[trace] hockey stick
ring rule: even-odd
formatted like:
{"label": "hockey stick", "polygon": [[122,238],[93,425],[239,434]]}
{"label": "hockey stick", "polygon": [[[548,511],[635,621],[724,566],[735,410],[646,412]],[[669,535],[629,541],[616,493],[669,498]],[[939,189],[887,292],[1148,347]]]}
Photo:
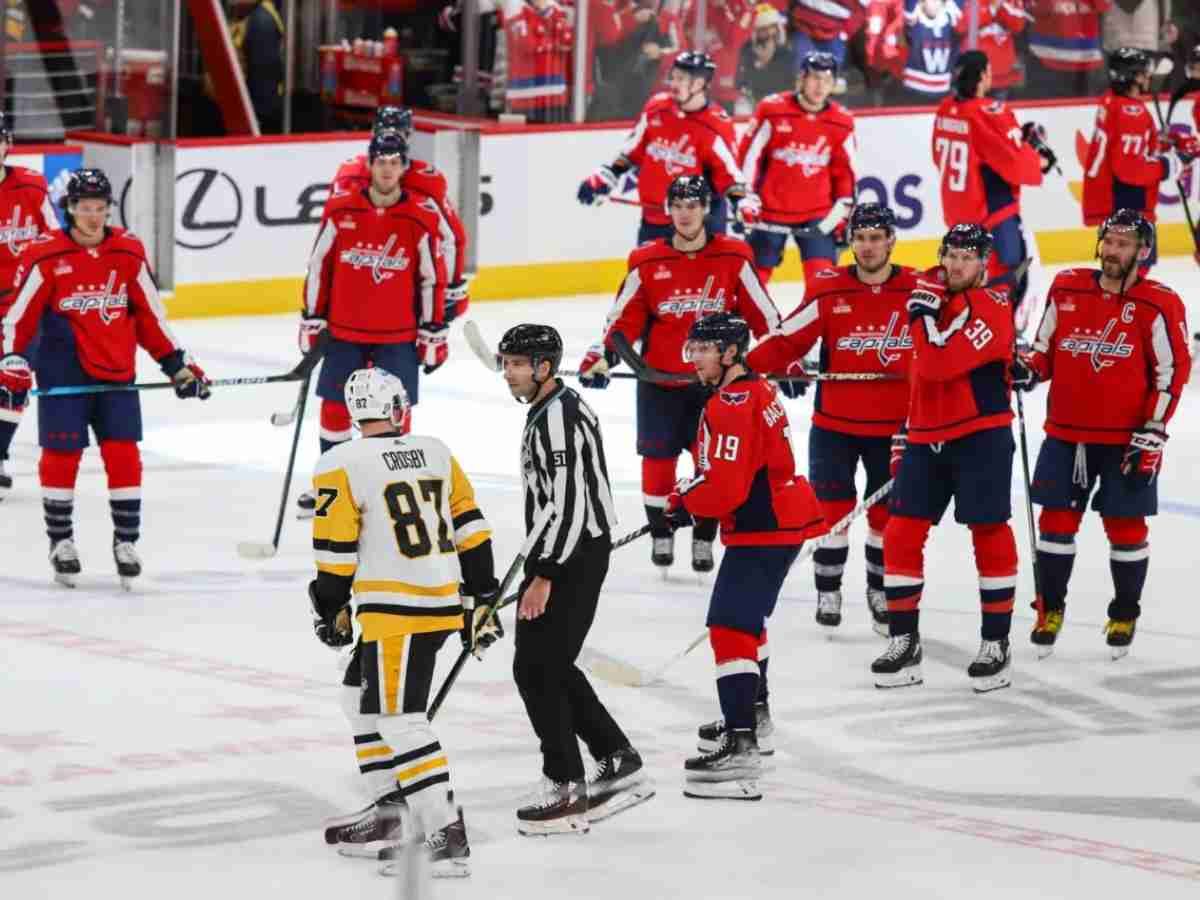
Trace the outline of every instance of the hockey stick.
{"label": "hockey stick", "polygon": [[1185,96],[1190,93],[1200,91],[1200,79],[1186,78],[1172,93],[1169,102],[1165,121],[1170,122],[1173,117],[1173,113],[1178,102]]}
{"label": "hockey stick", "polygon": [[1036,601],[1033,608],[1042,610],[1043,599],[1037,553],[1036,529],[1031,495],[1031,476],[1023,398],[1023,391],[1016,391],[1019,432],[1025,494],[1025,504],[1027,516]]}
{"label": "hockey stick", "polygon": [[285,412],[276,412],[271,414],[270,421],[273,426],[284,427],[293,423],[300,411],[303,405],[303,399],[307,391],[307,382],[302,388],[301,392],[292,408]]}
{"label": "hockey stick", "polygon": [[[500,598],[504,596],[520,573],[526,560],[548,525],[554,513],[554,508],[548,504],[540,511],[518,553],[505,574],[498,591]],[[432,721],[458,678],[466,662],[472,654],[470,649],[464,647],[437,693],[427,712],[427,720]],[[499,604],[489,611],[480,627],[484,627],[497,613]]]}
{"label": "hockey stick", "polygon": [[[1187,190],[1184,185],[1182,178],[1176,178],[1175,183],[1191,236],[1192,236],[1194,249],[1200,254],[1200,236],[1197,235],[1194,221],[1187,198]],[[1164,118],[1159,97],[1157,92],[1152,91],[1153,104],[1163,137],[1169,137],[1169,118]],[[1164,74],[1169,75],[1171,70],[1169,68]],[[1160,61],[1169,62],[1168,58]]]}
{"label": "hockey stick", "polygon": [[[759,222],[749,225],[739,222],[745,229],[792,236],[799,238],[805,238],[829,236],[830,233],[824,232],[815,226],[789,226],[775,223]],[[632,206],[647,209],[660,209],[660,204],[647,203],[617,196],[609,195],[609,201],[620,205]]]}
{"label": "hockey stick", "polygon": [[237,544],[237,551],[241,557],[253,559],[266,559],[276,555],[281,535],[282,527],[289,498],[289,494],[305,411],[311,376],[311,368],[302,383],[298,400],[294,434],[285,474],[279,508],[272,542],[267,544],[244,541]]}
{"label": "hockey stick", "polygon": [[[661,680],[667,671],[680,661],[708,637],[707,627],[683,649],[655,668],[648,671],[603,652],[585,646],[580,655],[580,661],[594,676],[611,683],[634,687],[644,687],[652,685]],[[821,538],[811,542],[801,551],[793,565],[805,562],[820,548],[828,537],[844,532],[871,507],[884,498],[890,492],[895,480],[890,478],[886,483],[869,496],[865,498],[849,513],[832,526],[829,532]]]}

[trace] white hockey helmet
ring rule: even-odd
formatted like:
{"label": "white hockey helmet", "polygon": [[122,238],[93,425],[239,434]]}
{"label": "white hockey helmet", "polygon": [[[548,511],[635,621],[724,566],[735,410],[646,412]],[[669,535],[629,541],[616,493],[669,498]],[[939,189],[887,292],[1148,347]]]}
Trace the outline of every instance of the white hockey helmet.
{"label": "white hockey helmet", "polygon": [[406,391],[400,378],[380,366],[355,370],[347,379],[344,389],[345,402],[351,418],[355,424],[372,420],[387,420],[402,434],[409,432],[410,418],[410,406]]}

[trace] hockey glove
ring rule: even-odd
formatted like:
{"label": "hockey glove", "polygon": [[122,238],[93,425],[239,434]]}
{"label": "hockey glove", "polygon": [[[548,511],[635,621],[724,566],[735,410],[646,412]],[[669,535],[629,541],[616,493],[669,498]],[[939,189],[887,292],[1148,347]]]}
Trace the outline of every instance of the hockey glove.
{"label": "hockey glove", "polygon": [[463,279],[446,286],[444,297],[444,320],[447,325],[467,312],[470,301],[467,281]]}
{"label": "hockey glove", "polygon": [[480,592],[478,597],[463,594],[464,622],[460,635],[464,649],[470,651],[477,659],[481,659],[484,651],[505,635],[499,617],[492,611],[500,600],[499,585],[487,591]]}
{"label": "hockey glove", "polygon": [[1161,424],[1148,422],[1144,428],[1134,432],[1124,454],[1120,470],[1133,488],[1144,488],[1150,486],[1161,469],[1163,449],[1168,436],[1161,429]]}
{"label": "hockey glove", "polygon": [[923,290],[916,290],[911,293],[906,305],[910,323],[925,316],[929,316],[935,319],[938,315],[942,301],[940,296],[931,292]]}
{"label": "hockey glove", "polygon": [[350,606],[345,604],[328,617],[322,616],[316,594],[315,581],[309,583],[309,597],[312,608],[312,619],[315,636],[326,646],[336,649],[350,644],[353,639],[353,631],[350,619]]}
{"label": "hockey glove", "polygon": [[748,192],[737,202],[736,213],[737,218],[746,228],[751,229],[761,221],[762,213],[762,206],[760,198],[752,192]]}
{"label": "hockey glove", "polygon": [[847,219],[854,205],[853,198],[849,197],[843,197],[835,200],[831,209],[817,225],[818,230],[824,234],[832,234],[841,223]]}
{"label": "hockey glove", "polygon": [[1042,380],[1041,375],[1027,356],[1017,355],[1010,366],[1010,373],[1013,389],[1025,392],[1032,391]]}
{"label": "hockey glove", "polygon": [[694,524],[694,518],[683,503],[683,487],[686,483],[682,482],[676,486],[668,497],[664,511],[664,517],[667,525],[674,531],[680,528],[688,527]]}
{"label": "hockey glove", "polygon": [[606,350],[602,342],[592,345],[579,365],[579,381],[586,388],[602,389],[607,387],[611,379],[609,375],[610,368],[618,363],[619,358],[614,352]]}
{"label": "hockey glove", "polygon": [[308,355],[314,348],[321,333],[327,326],[327,322],[324,318],[314,317],[303,317],[300,322],[298,337],[298,346],[302,355]]}
{"label": "hockey glove", "polygon": [[183,350],[176,350],[159,361],[163,371],[173,382],[176,396],[181,399],[198,398],[205,401],[211,394],[211,382],[199,365]]}
{"label": "hockey glove", "polygon": [[33,384],[33,377],[29,362],[25,357],[14,353],[0,358],[0,408],[12,410],[23,409],[26,404],[28,394]]}
{"label": "hockey glove", "polygon": [[1173,126],[1170,135],[1170,141],[1176,155],[1184,167],[1190,166],[1195,159],[1200,156],[1200,139],[1186,126]]}
{"label": "hockey glove", "polygon": [[[802,397],[806,394],[810,380],[804,377],[780,379],[777,383],[780,391],[787,397],[791,399]],[[789,376],[793,375],[802,376],[804,372],[803,361],[795,360],[788,365],[785,374]]]}
{"label": "hockey glove", "polygon": [[448,355],[448,326],[441,323],[425,323],[419,328],[417,343],[418,358],[424,364],[423,373],[429,375],[447,361]]}
{"label": "hockey glove", "polygon": [[577,198],[582,205],[597,205],[602,204],[610,193],[617,187],[618,177],[612,166],[602,166],[582,182],[577,193]]}
{"label": "hockey glove", "polygon": [[899,470],[903,456],[906,450],[908,442],[906,432],[902,431],[892,435],[889,464],[889,473],[891,478],[895,479]]}

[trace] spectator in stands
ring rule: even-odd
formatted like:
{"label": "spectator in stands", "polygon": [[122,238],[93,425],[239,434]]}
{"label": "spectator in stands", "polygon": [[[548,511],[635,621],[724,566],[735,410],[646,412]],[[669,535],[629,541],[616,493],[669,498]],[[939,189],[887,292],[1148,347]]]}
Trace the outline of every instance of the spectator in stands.
{"label": "spectator in stands", "polygon": [[[706,27],[706,42],[700,49],[712,56],[717,68],[711,91],[711,98],[731,112],[739,96],[736,80],[740,50],[750,39],[753,29],[753,3],[749,0],[702,0],[707,3],[705,23]],[[684,44],[690,44],[695,31],[698,3],[691,0],[684,0]]]}
{"label": "spectator in stands", "polygon": [[1122,47],[1134,47],[1139,49],[1158,51],[1161,30],[1160,11],[1160,0],[1117,0],[1112,8],[1102,19],[1102,33],[1103,47],[1107,52]]}
{"label": "spectator in stands", "polygon": [[977,6],[978,43],[976,48],[987,54],[990,64],[992,86],[989,95],[1001,99],[1007,99],[1011,90],[1024,82],[1024,67],[1018,64],[1017,49],[1014,36],[1024,31],[1027,19],[1024,0],[965,0],[959,26],[960,33],[965,39],[969,34],[972,4]]}
{"label": "spectator in stands", "polygon": [[760,100],[770,94],[792,89],[795,81],[793,55],[787,41],[785,18],[773,5],[764,2],[755,7],[752,40],[743,47],[739,56],[737,83],[740,96],[734,112],[739,115],[749,115]]}
{"label": "spectator in stands", "polygon": [[[801,63],[808,53],[815,50],[831,53],[837,62],[840,71],[844,70],[847,42],[859,32],[865,22],[864,3],[860,0],[793,0],[791,10],[794,31],[792,44],[794,53],[794,69],[798,71]],[[846,92],[845,78],[839,75],[835,81],[834,94],[840,94]]]}
{"label": "spectator in stands", "polygon": [[889,83],[898,83],[902,77],[905,59],[905,49],[903,43],[905,20],[904,0],[865,0],[866,21],[862,33],[862,63],[872,104],[876,106],[882,105],[884,91]]}
{"label": "spectator in stands", "polygon": [[1098,92],[1106,83],[1101,45],[1101,14],[1111,10],[1111,0],[1073,0],[1069,4],[1056,0],[1031,0],[1026,7],[1033,17],[1029,32],[1029,51],[1025,95],[1033,97],[1084,96]]}
{"label": "spectator in stands", "polygon": [[523,114],[529,123],[563,122],[569,120],[569,100],[567,86],[573,40],[573,32],[565,10],[552,0],[527,0],[515,10],[506,9],[504,14],[507,59],[506,106],[509,113]]}
{"label": "spectator in stands", "polygon": [[902,105],[927,105],[935,103],[950,90],[951,74],[959,52],[959,34],[957,30],[962,14],[955,0],[905,0],[905,29],[907,52],[901,85],[894,100]]}
{"label": "spectator in stands", "polygon": [[1189,65],[1193,49],[1200,44],[1200,3],[1193,3],[1186,6],[1177,5],[1170,20],[1164,24],[1162,32],[1162,44],[1172,52],[1177,71],[1182,71],[1185,66]]}
{"label": "spectator in stands", "polygon": [[240,52],[243,63],[247,90],[262,134],[276,134],[282,132],[285,70],[284,61],[284,45],[285,23],[273,0],[258,0],[244,19],[244,36],[241,42]]}

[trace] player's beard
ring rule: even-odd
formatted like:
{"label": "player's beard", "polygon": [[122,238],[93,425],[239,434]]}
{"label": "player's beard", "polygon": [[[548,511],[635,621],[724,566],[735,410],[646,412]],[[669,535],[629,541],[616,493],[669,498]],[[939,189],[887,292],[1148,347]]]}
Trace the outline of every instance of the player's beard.
{"label": "player's beard", "polygon": [[874,275],[885,269],[890,263],[890,256],[886,255],[876,264],[872,266],[866,265],[856,254],[855,262],[858,269],[863,273],[869,275]]}
{"label": "player's beard", "polygon": [[1132,261],[1127,265],[1122,263],[1118,257],[1110,255],[1101,257],[1101,267],[1103,275],[1107,278],[1117,282],[1120,282],[1134,266],[1136,262]]}

